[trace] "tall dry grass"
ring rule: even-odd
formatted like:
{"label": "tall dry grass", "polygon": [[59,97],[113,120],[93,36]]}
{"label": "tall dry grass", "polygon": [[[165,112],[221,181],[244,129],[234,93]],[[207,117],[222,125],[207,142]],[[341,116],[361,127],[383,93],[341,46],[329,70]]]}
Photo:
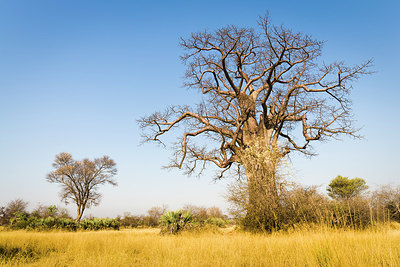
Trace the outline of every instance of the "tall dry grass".
{"label": "tall dry grass", "polygon": [[400,230],[382,227],[363,231],[301,230],[290,233],[278,233],[267,235],[231,231],[219,232],[185,233],[175,236],[160,236],[158,229],[150,229],[115,231],[69,233],[65,232],[28,232],[22,231],[0,232],[0,265],[59,266],[400,266]]}

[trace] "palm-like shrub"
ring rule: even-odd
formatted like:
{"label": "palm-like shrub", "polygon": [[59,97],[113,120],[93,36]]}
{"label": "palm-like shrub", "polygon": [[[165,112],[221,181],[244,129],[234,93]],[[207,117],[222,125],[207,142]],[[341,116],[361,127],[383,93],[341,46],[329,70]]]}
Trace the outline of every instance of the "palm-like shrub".
{"label": "palm-like shrub", "polygon": [[182,230],[189,227],[192,223],[193,219],[193,214],[189,211],[185,211],[184,213],[181,209],[177,211],[170,211],[166,213],[165,213],[161,216],[159,221],[161,228],[161,233],[165,233],[176,234]]}

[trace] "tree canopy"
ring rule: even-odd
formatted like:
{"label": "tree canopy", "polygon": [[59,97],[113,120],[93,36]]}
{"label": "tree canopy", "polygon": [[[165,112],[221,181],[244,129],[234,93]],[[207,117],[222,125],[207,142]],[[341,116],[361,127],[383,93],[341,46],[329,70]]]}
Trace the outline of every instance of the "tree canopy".
{"label": "tree canopy", "polygon": [[[161,142],[161,137],[175,127],[183,127],[184,132],[175,148],[175,156],[170,166],[181,168],[185,167],[190,173],[201,162],[210,162],[225,170],[229,168],[235,163],[242,163],[237,153],[257,138],[262,139],[263,147],[278,146],[282,156],[294,151],[312,155],[309,144],[313,141],[335,138],[342,134],[357,136],[357,129],[353,124],[349,95],[352,82],[368,72],[371,63],[370,59],[360,65],[348,66],[339,61],[329,64],[322,63],[321,57],[323,42],[315,40],[309,35],[294,32],[282,26],[273,26],[268,16],[260,18],[258,30],[246,27],[228,26],[212,32],[206,31],[194,33],[188,38],[182,39],[181,45],[187,52],[182,58],[187,67],[184,86],[201,90],[204,97],[201,103],[194,107],[186,106],[172,106],[163,112],[157,112],[140,120],[145,140]],[[206,144],[194,141],[201,135],[211,141]]]}
{"label": "tree canopy", "polygon": [[340,175],[339,174],[336,178],[331,181],[327,188],[328,194],[330,197],[341,200],[347,200],[354,197],[358,196],[361,192],[369,188],[366,184],[365,180],[361,178],[357,178],[349,179],[348,177],[344,177]]}

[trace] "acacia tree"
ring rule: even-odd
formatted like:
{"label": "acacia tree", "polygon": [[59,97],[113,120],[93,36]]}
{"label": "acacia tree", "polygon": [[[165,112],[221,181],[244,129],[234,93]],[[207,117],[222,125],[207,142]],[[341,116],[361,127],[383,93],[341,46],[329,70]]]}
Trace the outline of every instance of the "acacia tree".
{"label": "acacia tree", "polygon": [[365,180],[361,178],[357,178],[349,179],[348,177],[344,177],[340,175],[339,174],[336,178],[331,181],[327,188],[328,195],[333,198],[335,199],[344,200],[348,200],[355,197],[359,195],[364,191],[368,189],[368,187],[366,184]]}
{"label": "acacia tree", "polygon": [[280,189],[276,179],[276,167],[280,160],[293,151],[298,151],[307,155],[314,155],[310,145],[314,141],[336,138],[343,134],[357,137],[357,130],[353,125],[349,95],[352,83],[362,75],[369,73],[370,60],[356,66],[347,66],[342,61],[324,65],[320,59],[323,43],[314,39],[308,35],[294,32],[281,26],[271,25],[269,17],[265,16],[259,20],[257,29],[243,27],[229,26],[211,32],[207,31],[194,33],[188,38],[181,40],[181,45],[187,52],[182,58],[187,67],[184,86],[200,90],[203,96],[202,102],[194,107],[186,106],[172,106],[163,112],[157,112],[139,120],[145,141],[153,141],[162,142],[161,137],[176,127],[182,127],[184,131],[175,146],[175,155],[169,167],[185,168],[189,174],[199,166],[203,168],[210,162],[221,169],[218,179],[222,177],[225,171],[237,165],[244,169],[249,189],[249,204],[247,214],[253,214],[256,206],[272,205],[276,209],[279,205],[278,197]]}
{"label": "acacia tree", "polygon": [[64,152],[57,155],[53,164],[52,165],[55,170],[49,173],[46,178],[48,182],[61,184],[61,199],[67,204],[71,201],[77,205],[77,214],[76,221],[79,222],[86,208],[90,208],[90,206],[100,204],[101,195],[98,191],[99,186],[107,183],[116,186],[117,184],[113,177],[117,174],[116,163],[107,156],[100,158],[96,158],[92,161],[86,158],[81,161],[74,160],[70,154]]}

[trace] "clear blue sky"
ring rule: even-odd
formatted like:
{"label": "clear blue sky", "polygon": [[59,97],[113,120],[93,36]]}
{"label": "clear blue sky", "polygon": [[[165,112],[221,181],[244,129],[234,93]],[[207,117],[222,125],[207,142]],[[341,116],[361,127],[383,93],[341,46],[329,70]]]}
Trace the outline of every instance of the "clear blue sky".
{"label": "clear blue sky", "polygon": [[[366,138],[360,141],[348,139],[315,145],[319,156],[309,159],[299,156],[292,156],[294,181],[309,185],[317,184],[323,187],[338,174],[351,177],[363,177],[370,186],[388,183],[397,183],[400,177],[398,167],[400,145],[398,140],[400,129],[400,91],[398,70],[400,39],[399,21],[400,1],[220,1],[36,1],[0,0],[0,206],[18,197],[30,202],[32,210],[39,202],[46,205],[60,204],[58,186],[44,181],[55,155],[61,152],[69,152],[77,159],[107,155],[117,161],[119,187],[104,186],[101,190],[104,194],[103,203],[85,213],[97,216],[114,216],[128,212],[139,214],[156,205],[168,204],[172,210],[188,203],[198,205],[227,207],[223,195],[228,181],[213,183],[211,173],[200,178],[184,176],[179,170],[165,171],[160,166],[168,163],[169,151],[152,144],[139,146],[140,134],[136,119],[174,104],[196,103],[200,95],[181,87],[184,68],[179,59],[183,52],[178,45],[179,38],[207,28],[211,30],[230,24],[255,27],[257,18],[269,10],[275,24],[282,24],[291,29],[308,33],[318,39],[327,41],[323,54],[326,61],[343,60],[350,65],[374,57],[375,73],[355,83],[352,97],[358,126],[364,127],[361,132]],[[68,205],[73,215],[76,208],[72,205]]]}

